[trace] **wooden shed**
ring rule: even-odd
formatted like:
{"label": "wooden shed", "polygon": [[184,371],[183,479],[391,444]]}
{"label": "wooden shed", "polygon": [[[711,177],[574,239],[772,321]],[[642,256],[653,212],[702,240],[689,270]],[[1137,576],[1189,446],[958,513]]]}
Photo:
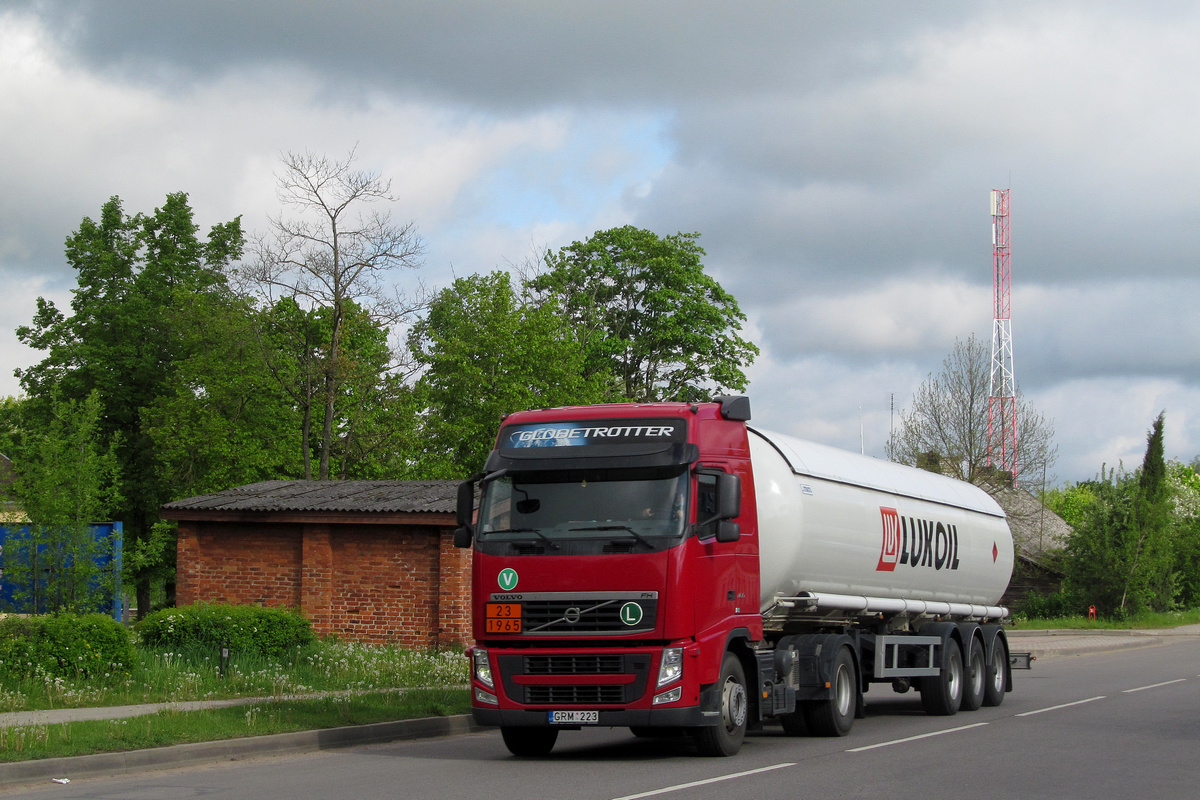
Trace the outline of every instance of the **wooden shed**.
{"label": "wooden shed", "polygon": [[391,643],[420,648],[469,643],[471,636],[471,550],[453,547],[457,481],[306,481],[266,481],[175,502],[163,506],[162,517],[178,521],[176,601],[180,606],[202,601],[299,608],[320,635],[334,634],[346,640],[368,643]]}

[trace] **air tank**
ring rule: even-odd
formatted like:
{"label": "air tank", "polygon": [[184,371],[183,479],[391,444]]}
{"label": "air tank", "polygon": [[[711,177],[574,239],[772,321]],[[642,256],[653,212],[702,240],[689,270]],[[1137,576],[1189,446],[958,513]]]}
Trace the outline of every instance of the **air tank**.
{"label": "air tank", "polygon": [[762,605],[764,612],[782,597],[796,597],[808,593],[987,606],[997,603],[1010,581],[1014,560],[1013,541],[1003,510],[988,493],[970,484],[921,470],[754,428],[748,431],[757,505]]}

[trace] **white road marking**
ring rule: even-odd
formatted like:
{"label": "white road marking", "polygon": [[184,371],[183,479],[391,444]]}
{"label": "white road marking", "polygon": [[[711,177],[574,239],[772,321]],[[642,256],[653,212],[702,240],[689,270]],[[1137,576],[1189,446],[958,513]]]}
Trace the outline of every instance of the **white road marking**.
{"label": "white road marking", "polygon": [[885,742],[847,750],[846,752],[859,752],[917,740],[970,729],[987,725],[990,723],[982,722],[969,725],[952,728],[919,735]]}
{"label": "white road marking", "polygon": [[1156,688],[1181,682],[1185,682],[1187,679],[1180,678],[1182,679],[1177,679],[1131,689],[1123,690],[1123,693],[1129,693],[1136,692],[1148,689]]}
{"label": "white road marking", "polygon": [[1105,696],[1099,696],[1091,698],[1062,704],[1014,715],[1020,717],[1029,716],[1041,713],[1060,709],[1091,702],[1105,698]]}
{"label": "white road marking", "polygon": [[615,798],[613,800],[634,800],[714,783],[734,779],[787,767],[796,766],[795,762],[789,762],[697,781],[672,786],[646,792]]}

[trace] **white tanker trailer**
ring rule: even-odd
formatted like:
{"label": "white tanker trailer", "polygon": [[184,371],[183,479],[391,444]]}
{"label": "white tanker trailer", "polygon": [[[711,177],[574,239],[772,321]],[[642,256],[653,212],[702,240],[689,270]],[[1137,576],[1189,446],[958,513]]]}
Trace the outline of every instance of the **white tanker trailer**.
{"label": "white tanker trailer", "polygon": [[[862,714],[864,689],[872,683],[889,682],[897,692],[919,689],[926,712],[940,716],[1000,703],[1011,686],[1011,665],[1006,639],[1000,624],[1009,611],[997,604],[1010,581],[1014,560],[1013,539],[1003,510],[990,495],[976,486],[933,473],[747,426],[757,515],[761,609],[766,643],[772,644],[776,685],[797,691],[796,712],[777,714],[788,730],[839,736],[849,731],[852,713]],[[1017,663],[1028,667],[1027,653]]]}

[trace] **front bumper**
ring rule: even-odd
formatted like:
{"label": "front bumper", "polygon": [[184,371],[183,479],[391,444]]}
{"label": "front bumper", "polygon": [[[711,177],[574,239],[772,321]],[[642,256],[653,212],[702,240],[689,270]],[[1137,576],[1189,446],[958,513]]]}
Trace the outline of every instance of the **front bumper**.
{"label": "front bumper", "polygon": [[[681,708],[614,710],[599,710],[599,722],[585,727],[691,727],[712,726],[718,724],[721,716],[719,711],[702,711],[699,706]],[[475,707],[473,711],[474,720],[478,725],[513,727],[549,727],[549,713],[544,710],[523,710]],[[567,725],[554,725],[560,728],[569,729],[582,727]]]}

